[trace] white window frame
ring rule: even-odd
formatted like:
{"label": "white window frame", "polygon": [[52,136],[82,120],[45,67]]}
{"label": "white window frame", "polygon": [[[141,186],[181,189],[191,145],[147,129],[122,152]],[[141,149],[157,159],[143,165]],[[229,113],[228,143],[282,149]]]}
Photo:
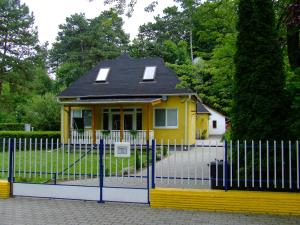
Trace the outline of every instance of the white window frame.
{"label": "white window frame", "polygon": [[[80,111],[81,117],[75,117],[78,118],[83,118],[83,110],[88,110],[92,111],[92,109],[88,108],[81,108],[79,109],[72,109],[71,118],[71,122],[72,120],[71,125],[71,129],[74,129],[73,124],[73,117],[74,119],[73,114],[74,110]],[[84,126],[84,129],[90,129],[93,127],[91,126]]]}
{"label": "white window frame", "polygon": [[[178,129],[178,123],[179,125],[178,116],[178,108],[161,107],[157,107],[153,108],[153,127],[156,129]],[[163,126],[156,126],[155,121],[156,117],[155,119],[155,110],[157,109],[164,109],[166,111],[165,116],[165,124],[167,125]],[[168,115],[167,110],[176,110],[177,114],[176,112],[177,126],[168,126],[167,123]]]}
{"label": "white window frame", "polygon": [[[157,67],[155,66],[146,66],[144,70],[143,79],[143,81],[151,81],[155,80],[157,69]],[[154,68],[153,77],[154,78],[145,78],[146,72],[148,68]]]}
{"label": "white window frame", "polygon": [[[103,119],[104,110],[108,110],[108,112],[106,112],[108,115],[108,126],[109,130],[112,130],[112,115],[115,114],[120,114],[120,112],[113,112],[112,109],[121,109],[118,107],[109,107],[111,108],[104,107],[101,112],[102,114],[102,129],[103,131],[104,117]],[[133,109],[133,111],[131,112],[127,112],[123,111],[124,114],[132,114],[133,116],[133,130],[137,130],[137,123],[136,119],[137,111],[141,109],[143,114],[143,111],[141,107],[126,107],[122,109]]]}
{"label": "white window frame", "polygon": [[[106,82],[109,74],[110,72],[110,68],[108,67],[106,68],[100,68],[97,75],[96,80],[96,82],[101,82],[99,83],[103,82]],[[104,70],[107,71],[105,75],[104,73],[105,77],[102,79],[100,79],[100,74],[102,69],[103,72]]]}
{"label": "white window frame", "polygon": [[[72,116],[71,114],[72,118],[72,119],[75,118],[82,118],[82,109],[72,109],[72,114],[71,112]],[[74,117],[74,110],[75,111],[80,111],[80,117]]]}
{"label": "white window frame", "polygon": [[92,129],[93,124],[92,126],[93,123],[93,113],[91,109],[82,109],[82,117],[84,120],[83,115],[83,110],[86,110],[87,112],[87,110],[92,112],[92,117],[91,126],[84,126],[84,129]]}

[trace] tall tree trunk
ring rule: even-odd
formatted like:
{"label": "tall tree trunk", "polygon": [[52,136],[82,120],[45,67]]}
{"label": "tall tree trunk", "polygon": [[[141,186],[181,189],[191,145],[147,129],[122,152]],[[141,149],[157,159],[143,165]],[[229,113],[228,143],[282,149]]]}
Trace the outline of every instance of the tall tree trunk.
{"label": "tall tree trunk", "polygon": [[191,28],[189,34],[190,32],[190,50],[191,60],[192,62],[194,58],[193,55],[193,33]]}

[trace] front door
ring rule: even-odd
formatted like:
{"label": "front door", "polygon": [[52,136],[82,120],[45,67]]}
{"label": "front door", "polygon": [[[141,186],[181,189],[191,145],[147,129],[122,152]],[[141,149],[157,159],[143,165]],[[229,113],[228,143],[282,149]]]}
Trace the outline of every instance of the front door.
{"label": "front door", "polygon": [[120,114],[112,114],[112,130],[120,130]]}

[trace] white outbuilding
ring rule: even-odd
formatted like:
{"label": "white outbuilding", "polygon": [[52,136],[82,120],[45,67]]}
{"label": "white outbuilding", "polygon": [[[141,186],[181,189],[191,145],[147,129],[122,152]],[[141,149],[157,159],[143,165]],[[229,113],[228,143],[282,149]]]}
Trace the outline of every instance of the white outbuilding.
{"label": "white outbuilding", "polygon": [[209,136],[221,136],[225,134],[226,130],[226,117],[222,114],[206,105],[204,105],[207,110],[208,110],[210,114],[209,119],[209,127],[208,132],[209,130]]}

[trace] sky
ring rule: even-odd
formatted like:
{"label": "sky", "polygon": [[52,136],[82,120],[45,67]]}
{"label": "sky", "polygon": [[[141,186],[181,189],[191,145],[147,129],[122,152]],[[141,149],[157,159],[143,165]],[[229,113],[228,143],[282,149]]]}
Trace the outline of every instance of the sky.
{"label": "sky", "polygon": [[[38,28],[40,42],[45,43],[47,40],[50,44],[54,42],[56,37],[59,30],[58,25],[65,23],[65,19],[71,15],[77,13],[85,13],[86,17],[90,19],[95,17],[99,15],[101,11],[109,9],[109,6],[104,6],[104,0],[94,0],[90,2],[89,0],[21,0],[21,2],[25,3],[34,14],[35,18],[35,24]],[[153,16],[158,14],[162,15],[163,8],[174,5],[173,0],[160,0],[158,5],[153,13],[149,13],[144,11],[144,7],[148,5],[152,0],[137,0],[137,4],[134,12],[132,17],[130,19],[123,15],[124,22],[125,22],[123,27],[126,33],[129,33],[131,40],[138,34],[138,30],[139,26],[150,21],[154,21]]]}

